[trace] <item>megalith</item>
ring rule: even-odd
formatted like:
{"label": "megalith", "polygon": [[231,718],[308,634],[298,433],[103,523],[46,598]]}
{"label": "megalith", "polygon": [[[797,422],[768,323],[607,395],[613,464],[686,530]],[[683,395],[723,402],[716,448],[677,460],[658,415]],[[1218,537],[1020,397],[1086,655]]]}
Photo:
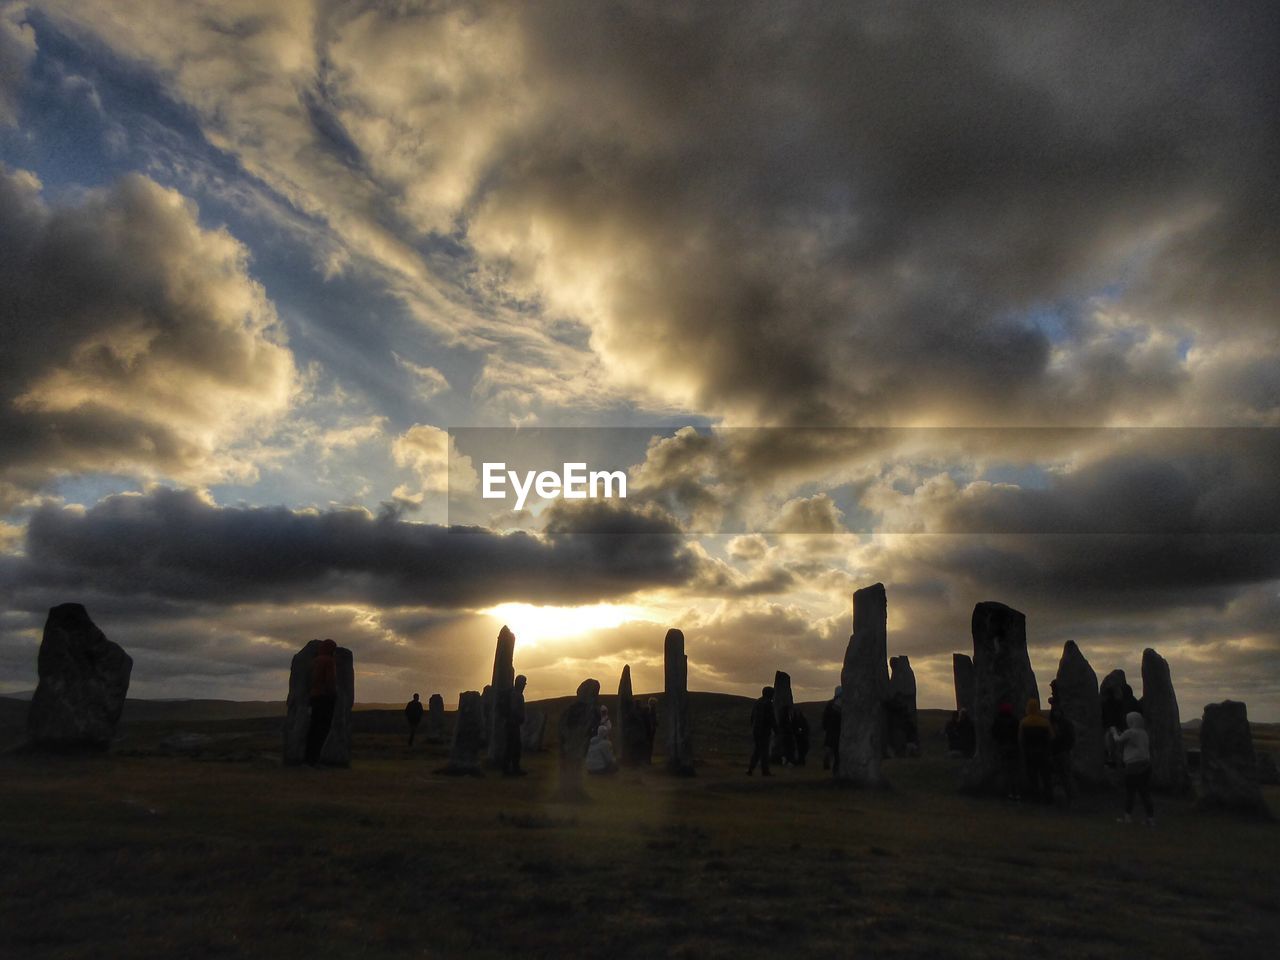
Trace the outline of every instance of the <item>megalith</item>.
{"label": "megalith", "polygon": [[575,698],[560,715],[558,727],[559,755],[559,788],[561,797],[565,799],[577,799],[585,796],[583,787],[584,763],[592,732],[599,723],[599,681],[588,679],[582,682],[577,689]]}
{"label": "megalith", "polygon": [[677,629],[669,629],[664,640],[664,663],[665,701],[663,710],[667,726],[668,769],[673,773],[686,776],[695,774],[687,686],[688,666],[683,632]]}
{"label": "megalith", "polygon": [[631,767],[647,765],[648,741],[646,720],[634,698],[631,676],[629,665],[624,665],[619,682],[616,725],[622,765]]}
{"label": "megalith", "polygon": [[854,592],[853,598],[853,631],[846,650],[841,676],[843,690],[837,778],[861,786],[880,786],[886,784],[882,772],[882,761],[885,738],[883,705],[888,693],[888,679],[886,667],[887,635],[887,599],[883,583],[877,583]]}
{"label": "megalith", "polygon": [[886,702],[886,735],[890,752],[895,756],[900,757],[914,754],[918,755],[919,749],[916,679],[907,655],[890,658],[889,696]]}
{"label": "megalith", "polygon": [[[312,664],[321,650],[322,640],[312,639],[294,656],[291,663],[284,732],[283,762],[290,765],[302,763],[306,758],[307,739],[312,717],[311,702]],[[337,695],[330,727],[320,749],[318,762],[325,765],[349,767],[351,754],[351,713],[354,702],[354,664],[352,650],[337,645],[334,654],[336,673]]]}
{"label": "megalith", "polygon": [[971,620],[971,631],[973,640],[974,706],[972,713],[976,737],[976,752],[964,768],[961,777],[963,789],[973,792],[985,792],[996,789],[999,778],[999,757],[991,735],[992,724],[1001,703],[1010,702],[1015,717],[1022,719],[1028,699],[1039,699],[1038,689],[1027,651],[1025,615],[1002,603],[984,600],[975,606]]}
{"label": "megalith", "polygon": [[780,670],[775,672],[773,701],[776,726],[772,738],[770,753],[771,762],[793,764],[797,763],[793,721],[794,703],[790,674]]}
{"label": "megalith", "polygon": [[957,710],[965,709],[972,717],[973,709],[973,662],[969,655],[960,653],[953,653],[953,679]]}
{"label": "megalith", "polygon": [[1095,672],[1073,639],[1068,641],[1064,645],[1052,687],[1054,703],[1053,709],[1066,716],[1074,728],[1075,740],[1071,758],[1073,772],[1076,778],[1085,783],[1096,784],[1103,782],[1105,753],[1099,687]]}
{"label": "megalith", "polygon": [[90,618],[85,607],[77,603],[66,603],[51,608],[47,617],[37,659],[38,685],[28,708],[27,729],[30,744],[41,748],[102,750],[109,746],[122,712],[129,685],[133,661],[120,645],[109,640]]}
{"label": "megalith", "polygon": [[481,748],[487,748],[494,715],[494,698],[492,684],[484,684],[481,693],[481,718],[482,722],[481,737]]}
{"label": "megalith", "polygon": [[500,765],[505,757],[506,747],[506,712],[509,708],[511,691],[514,685],[515,673],[513,664],[515,636],[505,624],[497,637],[491,683],[489,688],[490,702],[489,712],[487,716],[487,759],[491,764]]}
{"label": "megalith", "polygon": [[1200,809],[1234,811],[1270,817],[1259,785],[1257,762],[1245,703],[1229,700],[1205,706],[1200,731],[1200,790],[1196,805]]}
{"label": "megalith", "polygon": [[448,763],[436,772],[451,775],[483,776],[480,761],[484,718],[481,694],[475,690],[459,693],[459,699]]}
{"label": "megalith", "polygon": [[1141,667],[1143,690],[1141,705],[1150,742],[1152,787],[1179,792],[1189,788],[1190,783],[1178,705],[1167,661],[1152,648],[1146,648],[1143,653]]}
{"label": "megalith", "polygon": [[438,743],[444,742],[446,735],[446,725],[444,703],[442,696],[438,693],[434,693],[429,697],[427,712],[427,736],[429,742]]}

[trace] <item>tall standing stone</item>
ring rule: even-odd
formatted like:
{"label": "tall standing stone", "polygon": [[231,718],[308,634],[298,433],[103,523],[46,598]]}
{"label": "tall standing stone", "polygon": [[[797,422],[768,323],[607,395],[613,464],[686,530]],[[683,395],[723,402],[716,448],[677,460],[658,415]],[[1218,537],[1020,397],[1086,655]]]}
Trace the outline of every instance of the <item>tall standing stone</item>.
{"label": "tall standing stone", "polygon": [[999,782],[999,757],[990,731],[1000,702],[1012,704],[1015,717],[1023,717],[1028,699],[1039,699],[1038,689],[1027,651],[1025,615],[1002,603],[987,601],[976,604],[971,621],[971,630],[973,639],[974,703],[973,717],[976,736],[976,753],[962,770],[962,785],[965,790],[976,792],[993,790]]}
{"label": "tall standing stone", "polygon": [[629,664],[624,666],[618,685],[617,726],[622,766],[642,766],[647,764],[648,742],[646,722],[637,705],[634,698]]}
{"label": "tall standing stone", "polygon": [[460,693],[453,737],[451,743],[448,764],[436,772],[450,775],[483,776],[480,761],[480,754],[484,720],[481,694],[475,690]]}
{"label": "tall standing stone", "polygon": [[679,775],[694,775],[694,768],[687,684],[688,666],[683,632],[677,629],[669,629],[664,640],[665,717],[667,725],[668,770]]}
{"label": "tall standing stone", "polygon": [[1228,810],[1270,816],[1259,785],[1257,763],[1245,703],[1228,700],[1221,703],[1205,705],[1200,731],[1200,794],[1197,801],[1198,808]]}
{"label": "tall standing stone", "polygon": [[772,763],[795,763],[796,759],[793,720],[794,702],[790,674],[780,670],[775,672],[773,701],[776,725],[771,744],[770,759]]}
{"label": "tall standing stone", "polygon": [[481,737],[481,747],[486,749],[489,742],[489,736],[493,722],[494,714],[494,697],[492,684],[484,684],[481,693],[481,718],[482,722]]}
{"label": "tall standing stone", "polygon": [[886,667],[887,637],[887,600],[884,585],[877,583],[854,592],[853,598],[853,631],[846,650],[841,677],[843,690],[837,778],[861,786],[880,786],[886,782],[881,771],[885,738],[883,705],[888,693],[888,679]]}
{"label": "tall standing stone", "polygon": [[39,681],[29,706],[27,720],[28,738],[33,745],[53,749],[106,749],[112,739],[126,699],[133,662],[121,646],[109,640],[90,618],[84,606],[73,602],[51,607],[46,621],[37,661]]}
{"label": "tall standing stone", "polygon": [[[313,638],[292,658],[284,733],[283,761],[290,765],[302,763],[306,758],[306,747],[311,718],[310,697],[313,661],[320,652],[321,641]],[[338,645],[334,653],[337,693],[331,725],[317,758],[322,765],[349,766],[351,753],[351,713],[354,702],[354,664],[352,650]]]}
{"label": "tall standing stone", "polygon": [[578,799],[585,795],[583,787],[584,763],[592,731],[599,723],[599,682],[593,679],[586,679],[578,686],[575,699],[560,715],[558,727],[559,753],[559,787],[561,797],[565,799]]}
{"label": "tall standing stone", "polygon": [[491,764],[501,765],[506,751],[506,718],[503,712],[509,704],[511,691],[514,685],[515,673],[513,664],[515,636],[505,624],[497,637],[491,685],[491,704],[488,718],[488,735],[487,758]]}
{"label": "tall standing stone", "polygon": [[1122,700],[1124,695],[1124,688],[1128,685],[1125,671],[1121,669],[1112,669],[1099,684],[1099,697],[1102,702],[1109,698]]}
{"label": "tall standing stone", "polygon": [[1153,787],[1173,791],[1188,790],[1190,783],[1178,706],[1167,661],[1153,649],[1147,648],[1143,653],[1141,669],[1143,685],[1142,709],[1150,742],[1152,772],[1151,781]]}
{"label": "tall standing stone", "polygon": [[1095,784],[1104,781],[1104,752],[1099,687],[1095,672],[1074,641],[1068,640],[1064,645],[1052,689],[1055,702],[1053,710],[1066,716],[1074,728],[1075,739],[1071,757],[1073,774],[1083,782]]}
{"label": "tall standing stone", "polygon": [[903,756],[919,751],[917,703],[917,686],[914,672],[906,655],[889,658],[890,674],[887,716],[889,744],[894,755]]}
{"label": "tall standing stone", "polygon": [[970,655],[959,653],[953,653],[953,679],[957,710],[964,709],[972,716],[973,710],[973,690],[974,686],[973,663]]}
{"label": "tall standing stone", "polygon": [[444,702],[442,696],[438,693],[434,693],[429,697],[427,712],[427,733],[429,742],[438,743],[444,742],[446,734],[446,728]]}

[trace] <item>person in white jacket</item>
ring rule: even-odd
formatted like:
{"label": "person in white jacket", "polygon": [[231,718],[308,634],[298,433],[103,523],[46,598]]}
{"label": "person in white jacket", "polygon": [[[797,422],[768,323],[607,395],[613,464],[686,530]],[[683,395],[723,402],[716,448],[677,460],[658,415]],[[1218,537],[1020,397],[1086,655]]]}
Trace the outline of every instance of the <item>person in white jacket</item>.
{"label": "person in white jacket", "polygon": [[1111,738],[1121,753],[1123,765],[1126,796],[1124,815],[1120,822],[1131,822],[1135,796],[1140,796],[1144,806],[1147,826],[1154,826],[1154,809],[1150,794],[1151,765],[1149,739],[1142,714],[1135,711],[1126,715],[1127,729],[1122,732],[1113,727],[1109,731]]}
{"label": "person in white jacket", "polygon": [[606,734],[598,730],[590,742],[586,757],[586,771],[590,774],[608,774],[615,773],[618,769],[611,743]]}

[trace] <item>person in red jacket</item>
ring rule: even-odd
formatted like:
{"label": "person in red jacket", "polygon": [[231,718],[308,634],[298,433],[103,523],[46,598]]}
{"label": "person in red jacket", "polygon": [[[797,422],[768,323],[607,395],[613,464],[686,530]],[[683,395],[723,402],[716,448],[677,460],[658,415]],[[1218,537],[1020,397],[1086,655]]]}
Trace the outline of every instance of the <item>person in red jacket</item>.
{"label": "person in red jacket", "polygon": [[313,766],[318,763],[321,750],[331,728],[337,698],[336,643],[331,639],[326,639],[321,642],[319,651],[311,663],[310,706],[310,715],[305,756],[306,763]]}

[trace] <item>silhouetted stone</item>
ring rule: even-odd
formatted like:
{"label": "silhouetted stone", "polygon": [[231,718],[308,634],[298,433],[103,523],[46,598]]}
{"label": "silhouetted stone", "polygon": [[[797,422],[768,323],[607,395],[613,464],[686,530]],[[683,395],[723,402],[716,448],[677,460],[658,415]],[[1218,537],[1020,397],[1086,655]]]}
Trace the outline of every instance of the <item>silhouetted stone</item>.
{"label": "silhouetted stone", "polygon": [[1011,702],[1015,718],[1023,717],[1028,699],[1039,699],[1038,689],[1027,651],[1025,615],[1002,603],[987,601],[976,604],[971,621],[973,642],[974,692],[974,708],[972,715],[975,724],[976,753],[962,770],[962,785],[965,790],[976,792],[994,791],[999,783],[1000,760],[990,731],[1000,702]]}
{"label": "silhouetted stone", "polygon": [[953,653],[953,680],[955,692],[957,710],[964,709],[972,716],[973,712],[973,691],[974,683],[972,659],[967,654]]}
{"label": "silhouetted stone", "polygon": [[1122,699],[1124,688],[1128,685],[1125,671],[1121,669],[1114,669],[1107,674],[1099,684],[1099,696],[1101,701],[1110,698],[1117,698]]}
{"label": "silhouetted stone", "polygon": [[892,755],[898,757],[917,755],[919,751],[916,678],[906,655],[890,658],[889,696],[886,702],[886,734],[887,744]]}
{"label": "silhouetted stone", "polygon": [[1071,760],[1073,773],[1081,781],[1093,784],[1101,783],[1104,778],[1104,754],[1099,689],[1096,674],[1074,641],[1069,640],[1064,645],[1052,689],[1055,702],[1054,709],[1067,717],[1074,727],[1075,739]]}
{"label": "silhouetted stone", "polygon": [[792,713],[795,707],[790,675],[783,671],[776,671],[773,684],[774,690],[773,700],[776,726],[771,742],[770,759],[773,763],[787,762],[792,764],[796,762],[794,731],[792,723]]}
{"label": "silhouetted stone", "polygon": [[491,684],[485,684],[481,692],[481,714],[482,726],[480,743],[482,748],[487,748],[489,740],[489,734],[491,730],[494,716],[494,702],[493,690]]}
{"label": "silhouetted stone", "polygon": [[586,679],[578,686],[575,700],[561,713],[558,726],[559,752],[559,786],[561,798],[576,799],[584,796],[583,783],[584,763],[591,736],[599,722],[599,682],[593,679]]}
{"label": "silhouetted stone", "polygon": [[882,773],[882,761],[885,739],[883,703],[888,694],[888,679],[886,667],[887,635],[887,600],[883,584],[879,583],[856,591],[853,597],[853,631],[846,650],[841,676],[843,692],[837,778],[861,786],[879,786],[885,783]]}
{"label": "silhouetted stone", "polygon": [[649,745],[645,718],[634,698],[629,665],[624,665],[618,686],[617,727],[622,765],[631,767],[647,765]]}
{"label": "silhouetted stone", "polygon": [[1150,647],[1143,651],[1141,670],[1143,685],[1142,709],[1150,742],[1152,772],[1151,783],[1154,788],[1180,792],[1190,787],[1178,705],[1167,661]]}
{"label": "silhouetted stone", "polygon": [[1221,703],[1205,705],[1200,731],[1200,793],[1196,806],[1204,809],[1218,809],[1270,816],[1257,779],[1257,765],[1245,703],[1228,700]]}
{"label": "silhouetted stone", "polygon": [[514,685],[515,673],[513,664],[515,636],[505,624],[497,637],[491,685],[488,689],[490,698],[489,713],[486,717],[488,737],[487,742],[487,760],[494,765],[501,765],[506,753],[506,716],[504,712],[509,707],[510,693]]}
{"label": "silhouetted stone", "polygon": [[126,698],[133,662],[123,648],[108,639],[92,621],[83,605],[68,602],[51,608],[45,624],[37,662],[39,682],[28,709],[27,730],[31,745],[47,749],[106,749],[114,735]]}
{"label": "silhouetted stone", "polygon": [[[310,693],[313,661],[320,651],[321,641],[313,638],[292,658],[284,735],[283,761],[287,764],[300,764],[306,759],[306,746],[311,717]],[[350,649],[338,646],[334,653],[336,672],[337,694],[331,725],[319,753],[318,762],[333,766],[349,766],[351,753],[351,712],[354,702],[354,674],[353,655]]]}
{"label": "silhouetted stone", "polygon": [[679,775],[692,775],[694,771],[690,717],[687,686],[688,666],[683,633],[677,629],[669,629],[664,640],[664,662],[665,700],[663,711],[667,727],[668,770]]}
{"label": "silhouetted stone", "polygon": [[484,723],[482,696],[477,690],[460,693],[448,765],[435,772],[450,775],[483,776],[480,761]]}
{"label": "silhouetted stone", "polygon": [[444,742],[446,735],[446,727],[444,703],[442,696],[435,692],[429,697],[427,712],[427,734],[429,742],[440,743]]}
{"label": "silhouetted stone", "polygon": [[1273,754],[1259,751],[1256,755],[1256,767],[1258,783],[1265,785],[1280,785],[1280,771],[1277,767]]}
{"label": "silhouetted stone", "polygon": [[526,708],[525,718],[521,728],[521,737],[522,749],[527,752],[539,752],[543,750],[545,745],[546,715],[542,710]]}

